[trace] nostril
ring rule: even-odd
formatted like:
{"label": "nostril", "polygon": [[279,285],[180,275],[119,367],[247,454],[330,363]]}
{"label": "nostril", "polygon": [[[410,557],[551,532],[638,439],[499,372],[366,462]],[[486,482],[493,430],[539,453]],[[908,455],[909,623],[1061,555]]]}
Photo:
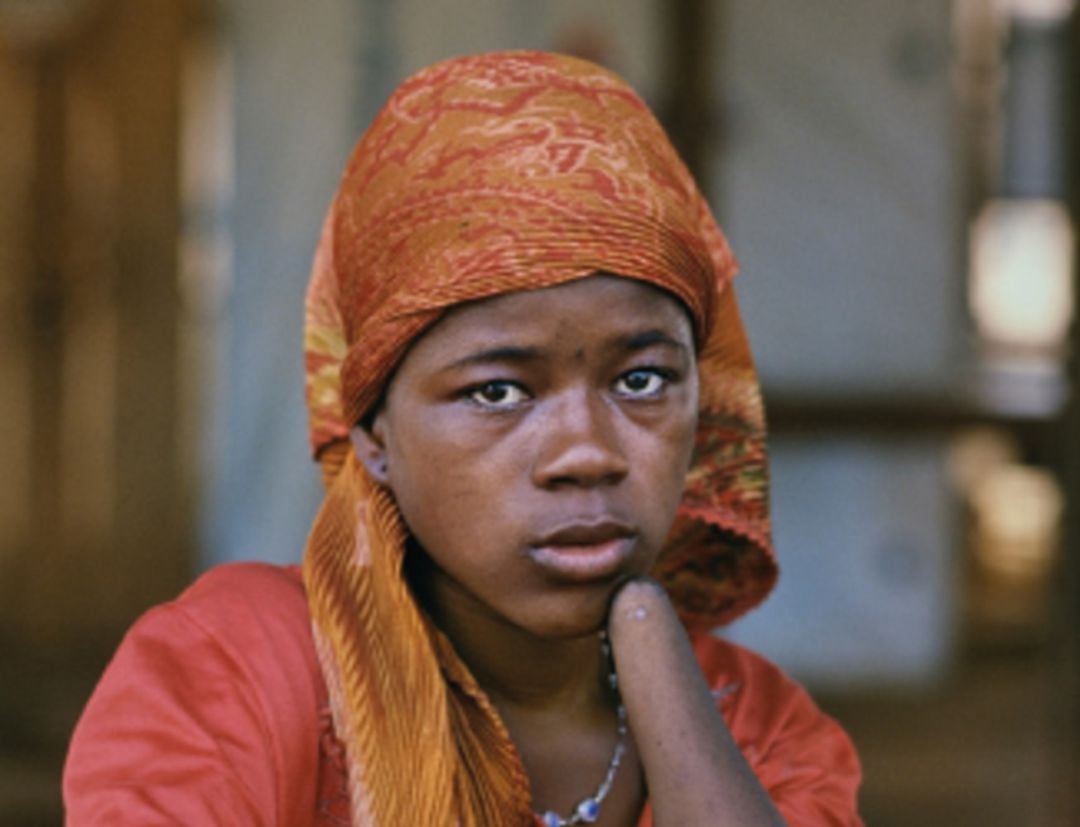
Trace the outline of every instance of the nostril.
{"label": "nostril", "polygon": [[628,473],[628,465],[611,412],[600,395],[583,388],[579,388],[567,393],[550,408],[537,435],[539,441],[536,470],[537,483],[541,485],[574,484],[587,486],[617,482]]}
{"label": "nostril", "polygon": [[616,483],[628,474],[628,464],[623,453],[613,446],[592,442],[578,441],[548,455],[537,465],[538,482],[545,485],[572,484],[589,486]]}

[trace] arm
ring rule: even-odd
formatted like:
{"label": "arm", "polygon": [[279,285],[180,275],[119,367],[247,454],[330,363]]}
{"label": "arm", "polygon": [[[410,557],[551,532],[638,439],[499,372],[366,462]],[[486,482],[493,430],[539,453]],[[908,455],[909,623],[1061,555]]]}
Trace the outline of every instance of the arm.
{"label": "arm", "polygon": [[645,771],[656,827],[680,826],[782,827],[784,822],[736,744],[716,706],[696,660],[688,638],[663,589],[654,580],[629,581],[614,598],[609,619],[609,633],[623,700]]}

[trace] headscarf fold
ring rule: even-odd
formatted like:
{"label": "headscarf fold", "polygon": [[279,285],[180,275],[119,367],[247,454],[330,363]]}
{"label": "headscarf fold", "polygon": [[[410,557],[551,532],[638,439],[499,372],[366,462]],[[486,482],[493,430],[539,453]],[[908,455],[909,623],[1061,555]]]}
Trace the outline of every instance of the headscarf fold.
{"label": "headscarf fold", "polygon": [[307,296],[305,354],[312,451],[322,465],[328,492],[308,540],[303,566],[316,644],[330,696],[337,735],[345,746],[354,824],[519,825],[532,823],[527,778],[500,718],[445,638],[416,604],[402,574],[407,530],[389,491],[371,481],[347,445],[348,430],[370,412],[409,345],[454,305],[515,291],[548,287],[601,272],[648,282],[677,296],[690,312],[697,342],[701,397],[694,458],[669,541],[652,574],[664,583],[689,630],[696,633],[726,622],[762,601],[776,579],[768,519],[764,418],[758,384],[730,282],[737,264],[704,199],[663,131],[639,97],[616,75],[585,61],[548,53],[508,52],[449,60],[419,72],[399,86],[355,148],[324,223]]}

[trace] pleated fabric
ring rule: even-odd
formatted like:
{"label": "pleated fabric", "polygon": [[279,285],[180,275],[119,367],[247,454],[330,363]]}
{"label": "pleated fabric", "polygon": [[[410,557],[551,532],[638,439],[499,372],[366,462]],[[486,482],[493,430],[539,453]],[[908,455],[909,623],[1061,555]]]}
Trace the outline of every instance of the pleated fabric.
{"label": "pleated fabric", "polygon": [[695,455],[670,539],[655,569],[692,634],[726,622],[762,601],[777,579],[768,519],[765,424],[758,383],[730,282],[737,264],[696,184],[645,104],[618,76],[583,60],[540,52],[502,52],[449,60],[416,73],[396,90],[354,150],[324,223],[306,304],[305,357],[312,451],[322,464],[327,493],[308,540],[303,567],[318,656],[328,687],[337,735],[345,746],[354,824],[521,825],[533,823],[527,778],[502,722],[452,647],[415,603],[402,573],[407,532],[390,493],[372,481],[348,448],[347,431],[376,405],[388,379],[411,343],[454,305],[519,290],[544,288],[602,272],[636,279],[670,291],[689,309],[697,340],[701,398]]}

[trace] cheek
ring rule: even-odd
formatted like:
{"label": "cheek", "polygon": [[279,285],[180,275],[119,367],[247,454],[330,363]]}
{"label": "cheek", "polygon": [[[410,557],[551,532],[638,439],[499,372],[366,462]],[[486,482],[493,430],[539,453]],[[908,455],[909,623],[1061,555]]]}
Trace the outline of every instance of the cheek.
{"label": "cheek", "polygon": [[459,545],[475,542],[475,536],[498,521],[498,514],[491,506],[507,488],[507,482],[497,477],[498,463],[489,456],[446,436],[455,432],[452,428],[416,428],[410,431],[408,442],[395,444],[389,456],[389,483],[409,530],[430,550],[432,545]]}
{"label": "cheek", "polygon": [[671,436],[674,438],[662,444],[660,455],[656,459],[657,468],[655,475],[660,483],[662,478],[663,490],[658,498],[666,503],[672,514],[681,498],[687,475],[692,462],[694,442],[694,428],[686,428]]}
{"label": "cheek", "polygon": [[693,460],[698,417],[696,407],[677,422],[669,432],[665,450],[668,460],[671,479],[671,505],[672,515],[681,497],[687,475]]}
{"label": "cheek", "polygon": [[648,434],[637,434],[629,438],[640,447],[636,458],[638,466],[640,487],[637,494],[640,507],[647,510],[653,530],[665,536],[678,506],[693,455],[697,418],[695,413],[671,419],[663,428]]}
{"label": "cheek", "polygon": [[686,397],[682,406],[668,421],[665,427],[660,431],[658,440],[663,446],[663,450],[669,461],[673,473],[683,477],[688,470],[692,459],[698,421],[696,382]]}

